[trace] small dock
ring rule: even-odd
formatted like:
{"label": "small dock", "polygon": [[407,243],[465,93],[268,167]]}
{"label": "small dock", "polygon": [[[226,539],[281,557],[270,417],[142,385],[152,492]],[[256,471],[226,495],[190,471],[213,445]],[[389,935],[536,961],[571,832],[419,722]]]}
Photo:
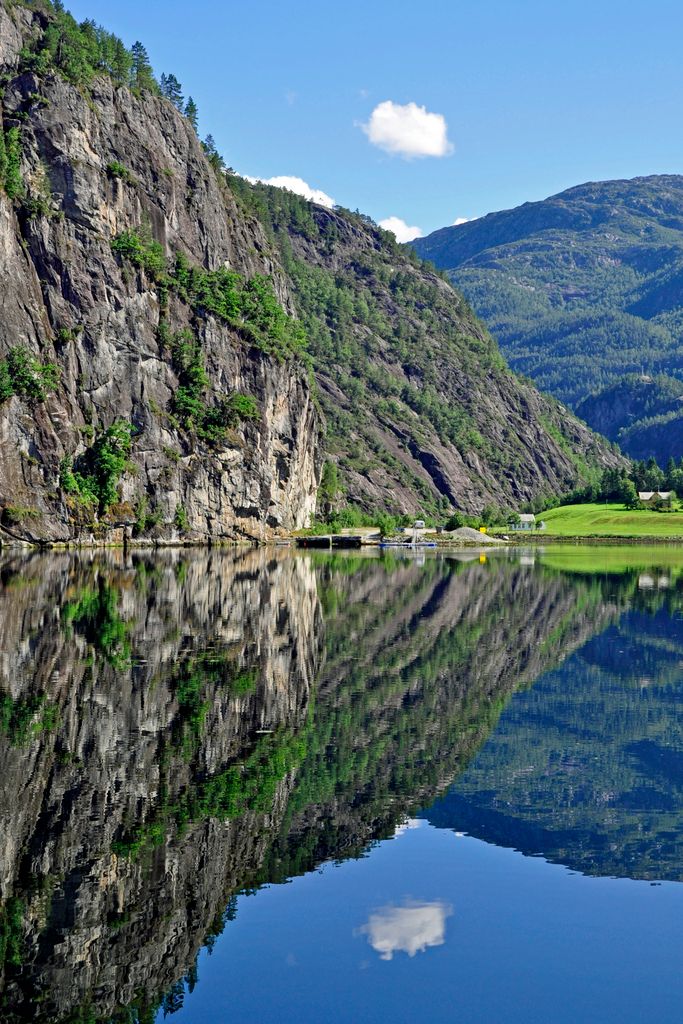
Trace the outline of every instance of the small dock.
{"label": "small dock", "polygon": [[296,544],[298,548],[317,549],[359,549],[362,545],[362,536],[339,534],[331,534],[329,535],[324,535],[300,537],[296,538]]}

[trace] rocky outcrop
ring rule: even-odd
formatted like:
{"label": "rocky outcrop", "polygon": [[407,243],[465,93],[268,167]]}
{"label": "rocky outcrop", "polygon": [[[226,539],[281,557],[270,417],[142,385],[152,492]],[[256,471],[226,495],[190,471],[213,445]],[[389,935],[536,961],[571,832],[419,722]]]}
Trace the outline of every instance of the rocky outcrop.
{"label": "rocky outcrop", "polygon": [[238,332],[211,316],[196,317],[181,301],[172,301],[163,315],[171,332],[191,326],[200,345],[213,396],[250,395],[256,400],[259,418],[240,422],[216,448],[188,435],[170,413],[179,381],[159,328],[163,300],[157,283],[143,270],[116,260],[110,242],[124,230],[142,231],[161,245],[167,257],[182,251],[192,265],[211,270],[227,266],[248,277],[267,274],[284,309],[293,309],[286,279],[271,253],[257,222],[242,213],[207,161],[192,126],[169,102],[146,91],[139,95],[98,77],[87,90],[77,88],[55,74],[21,73],[16,63],[20,45],[41,29],[43,15],[0,5],[0,73],[9,77],[2,102],[4,128],[20,127],[22,175],[28,198],[41,196],[40,210],[0,194],[0,359],[15,345],[60,368],[60,386],[41,404],[15,396],[0,405],[0,504],[6,509],[2,522],[6,536],[58,540],[89,537],[90,523],[83,527],[59,485],[60,460],[82,456],[96,433],[122,418],[135,429],[131,466],[120,481],[120,508],[111,513],[104,527],[130,523],[141,504],[153,510],[156,536],[177,537],[178,521],[186,522],[185,535],[196,538],[261,538],[306,524],[314,510],[320,469],[320,424],[304,368],[295,357],[277,358],[249,344]]}

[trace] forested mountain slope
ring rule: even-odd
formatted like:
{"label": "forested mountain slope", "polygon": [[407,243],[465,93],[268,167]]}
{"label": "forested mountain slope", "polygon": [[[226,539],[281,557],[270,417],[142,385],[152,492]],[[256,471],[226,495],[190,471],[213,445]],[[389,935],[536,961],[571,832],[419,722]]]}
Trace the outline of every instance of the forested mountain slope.
{"label": "forested mountain slope", "polygon": [[646,375],[627,377],[597,394],[584,399],[577,408],[577,414],[595,430],[617,443],[635,459],[646,460],[653,454],[664,465],[671,459],[680,459],[683,451],[683,380],[664,376],[652,377]]}
{"label": "forested mountain slope", "polygon": [[[628,180],[587,183],[542,201],[487,216],[457,227],[444,228],[412,243],[420,255],[447,270],[496,337],[513,368],[532,377],[539,386],[575,408],[589,395],[610,387],[627,374],[665,375],[683,380],[683,176],[661,175]],[[669,428],[678,436],[677,455],[683,455],[683,423],[675,419]],[[653,454],[623,437],[622,443],[633,455]],[[661,447],[654,441],[655,453],[661,457]]]}
{"label": "forested mountain slope", "polygon": [[[265,537],[307,524],[316,509],[323,462],[328,455],[325,500],[410,514],[516,506],[522,501],[567,490],[617,458],[612,451],[561,408],[509,372],[494,343],[457,292],[360,215],[325,210],[283,192],[248,184],[226,170],[211,141],[196,138],[196,109],[181,103],[180,85],[171,74],[156,82],[142,43],[131,48],[90,21],[78,25],[59,4],[0,0],[0,74],[4,80],[0,160],[0,531],[5,538],[60,541],[116,538],[122,529],[150,539]],[[326,442],[319,405],[327,416]]]}
{"label": "forested mountain slope", "polygon": [[510,372],[494,341],[457,291],[366,217],[343,210],[327,210],[279,189],[251,185],[235,175],[227,175],[229,185],[264,226],[292,284],[296,307],[307,331],[321,404],[327,420],[327,455],[336,467],[345,498],[366,508],[395,508],[408,512],[454,507],[479,511],[487,504],[511,507],[542,493],[566,491],[577,478],[585,478],[593,466],[610,464],[616,456],[562,407]]}

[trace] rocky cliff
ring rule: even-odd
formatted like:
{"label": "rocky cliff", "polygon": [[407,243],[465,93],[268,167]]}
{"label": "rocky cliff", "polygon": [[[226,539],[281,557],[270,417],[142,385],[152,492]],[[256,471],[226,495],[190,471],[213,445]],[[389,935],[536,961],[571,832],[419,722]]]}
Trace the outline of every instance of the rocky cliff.
{"label": "rocky cliff", "polygon": [[[5,83],[1,106],[5,148],[18,150],[19,184],[0,192],[0,359],[20,355],[0,408],[0,501],[4,536],[64,540],[137,522],[139,532],[166,536],[262,538],[281,528],[301,527],[313,513],[320,470],[320,422],[301,360],[289,352],[279,352],[246,324],[210,313],[180,287],[169,288],[166,273],[153,272],[150,261],[129,259],[111,248],[117,238],[132,236],[159,259],[182,253],[187,266],[212,273],[228,267],[242,283],[263,277],[279,302],[281,320],[293,307],[288,285],[255,219],[244,216],[209,164],[191,125],[169,102],[150,91],[135,92],[102,75],[80,88],[50,68],[36,75],[25,52],[37,47],[51,15],[19,5],[0,6],[0,74]],[[97,441],[117,420],[133,426],[129,462],[117,483],[117,500],[105,506],[66,475],[71,467],[83,477],[96,478]],[[197,429],[199,414],[180,405],[179,394],[199,361],[206,376],[192,397],[223,419],[217,437]],[[41,396],[33,386],[45,366],[59,380]]]}

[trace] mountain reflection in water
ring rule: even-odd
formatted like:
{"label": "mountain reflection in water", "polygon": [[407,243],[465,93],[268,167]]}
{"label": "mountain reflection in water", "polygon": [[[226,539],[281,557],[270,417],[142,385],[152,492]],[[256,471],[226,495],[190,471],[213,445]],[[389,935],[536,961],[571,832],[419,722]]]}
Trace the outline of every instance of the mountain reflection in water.
{"label": "mountain reflection in water", "polygon": [[[454,558],[402,559],[254,551],[5,556],[0,563],[0,949],[4,1019],[60,1022],[153,1021],[159,1007],[172,1012],[195,983],[197,950],[212,943],[235,914],[235,894],[309,871],[325,860],[357,857],[438,798],[428,817],[437,825],[465,830],[596,873],[624,873],[636,877],[679,877],[683,739],[678,723],[681,693],[683,578],[674,566],[592,574],[503,555],[487,563]],[[362,931],[382,959],[442,944],[451,907],[446,903],[410,901],[376,908]],[[667,578],[667,586],[638,586],[643,575]]]}

